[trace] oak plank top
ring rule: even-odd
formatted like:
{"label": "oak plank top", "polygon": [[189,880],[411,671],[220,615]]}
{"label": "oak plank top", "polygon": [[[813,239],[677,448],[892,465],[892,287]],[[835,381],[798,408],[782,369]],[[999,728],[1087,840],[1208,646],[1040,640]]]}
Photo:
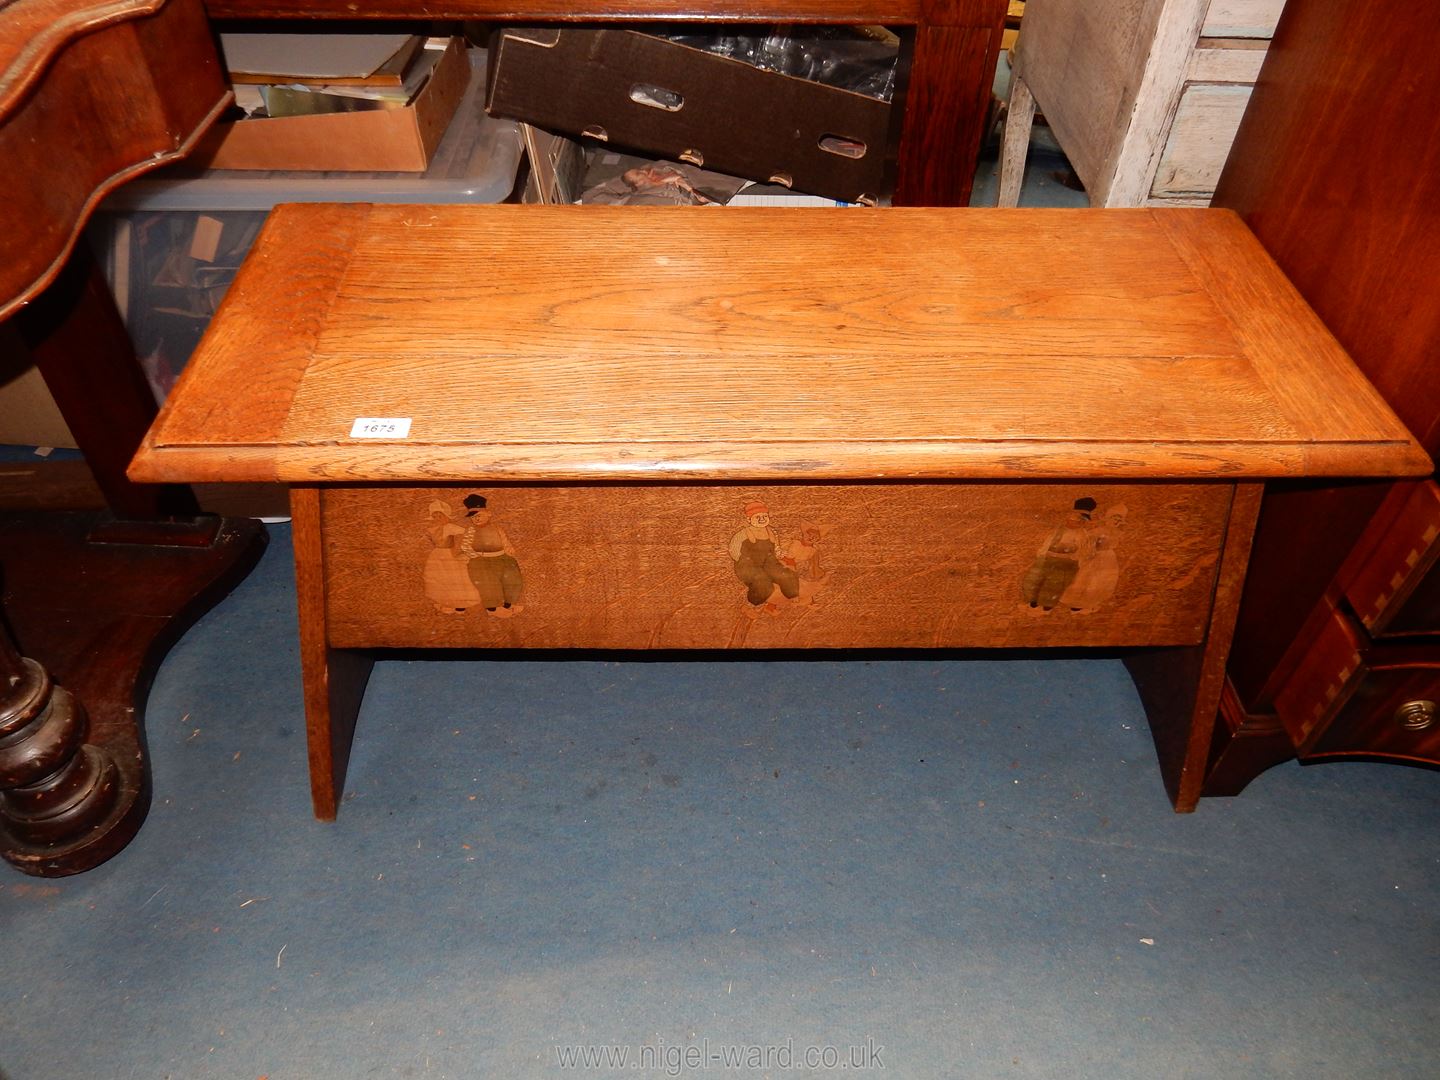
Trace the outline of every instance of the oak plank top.
{"label": "oak plank top", "polygon": [[[136,480],[277,480],[302,483],[425,480],[1140,478],[1162,479],[1425,475],[1430,461],[1233,213],[1220,210],[789,209],[310,205],[278,207],[130,470]],[[406,438],[351,438],[358,417],[409,418]]]}

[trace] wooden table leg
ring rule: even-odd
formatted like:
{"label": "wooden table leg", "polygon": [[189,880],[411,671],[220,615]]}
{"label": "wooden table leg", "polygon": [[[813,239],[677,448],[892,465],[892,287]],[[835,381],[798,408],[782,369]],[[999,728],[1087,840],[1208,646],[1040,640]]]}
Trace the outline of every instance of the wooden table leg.
{"label": "wooden table leg", "polygon": [[[149,784],[142,725],[150,680],[169,647],[192,622],[244,578],[263,550],[266,534],[257,521],[198,517],[193,493],[180,485],[133,485],[124,470],[156,410],[117,311],[93,259],[83,252],[74,258],[54,284],[14,318],[114,513],[12,513],[0,517],[0,566],[4,573],[4,605],[20,651],[48,670],[56,689],[21,663],[24,675],[0,700],[0,856],[28,874],[58,876],[85,871],[117,853],[135,835],[149,806]],[[6,652],[0,664],[18,665]]]}
{"label": "wooden table leg", "polygon": [[968,205],[994,77],[1007,4],[1002,0],[990,4],[982,25],[975,25],[975,3],[962,3],[957,0],[930,0],[925,22],[916,27],[909,43],[909,80],[895,103],[903,125],[899,141],[894,205]]}
{"label": "wooden table leg", "polygon": [[304,698],[313,810],[316,817],[327,821],[336,819],[358,713],[373,662],[368,652],[331,648],[326,627],[326,577],[322,526],[321,489],[311,486],[292,487],[291,499]]}
{"label": "wooden table leg", "polygon": [[1233,637],[1238,607],[1264,484],[1243,482],[1235,488],[1205,641],[1200,646],[1143,650],[1125,660],[1144,704],[1157,751],[1164,781],[1177,813],[1194,811],[1205,783],[1214,730],[1224,688],[1226,663]]}
{"label": "wooden table leg", "polygon": [[1001,149],[997,207],[1018,207],[1036,107],[1035,99],[1021,73],[1017,71],[1012,73],[1012,78]]}

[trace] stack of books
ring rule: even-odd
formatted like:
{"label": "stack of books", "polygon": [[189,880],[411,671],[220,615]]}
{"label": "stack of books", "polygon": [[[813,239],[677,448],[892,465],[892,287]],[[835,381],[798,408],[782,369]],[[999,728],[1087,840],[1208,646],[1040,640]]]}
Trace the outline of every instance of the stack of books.
{"label": "stack of books", "polygon": [[443,38],[428,42],[420,35],[392,34],[330,34],[326,35],[263,33],[259,34],[221,34],[221,45],[239,106],[248,118],[293,116],[407,107],[429,79],[447,43]]}
{"label": "stack of books", "polygon": [[189,160],[200,168],[283,171],[425,171],[473,76],[464,40],[404,34],[221,34],[221,44],[239,108],[211,130]]}

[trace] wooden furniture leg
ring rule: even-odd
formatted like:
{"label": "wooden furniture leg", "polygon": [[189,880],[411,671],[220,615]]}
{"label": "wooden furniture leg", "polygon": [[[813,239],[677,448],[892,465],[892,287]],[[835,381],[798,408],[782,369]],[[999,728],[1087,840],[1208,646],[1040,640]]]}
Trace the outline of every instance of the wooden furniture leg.
{"label": "wooden furniture leg", "polygon": [[0,853],[24,869],[28,856],[43,858],[42,852],[70,847],[107,821],[119,794],[119,770],[112,752],[87,742],[88,720],[84,709],[66,689],[56,686],[43,666],[18,654],[4,629],[0,626]]}
{"label": "wooden furniture leg", "polygon": [[1231,680],[1227,677],[1222,695],[1203,792],[1204,796],[1237,796],[1251,781],[1270,768],[1295,757],[1295,747],[1279,716],[1274,713],[1253,714],[1247,711]]}
{"label": "wooden furniture leg", "polygon": [[1149,650],[1130,656],[1125,660],[1146,709],[1166,787],[1177,812],[1192,812],[1196,807],[1205,781],[1216,717],[1220,707],[1227,658],[1233,637],[1238,605],[1264,485],[1244,482],[1236,486],[1217,577],[1215,595],[1203,645]]}
{"label": "wooden furniture leg", "polygon": [[[57,876],[85,871],[117,853],[135,835],[149,807],[149,785],[142,726],[149,683],[169,647],[190,624],[246,576],[264,550],[265,534],[258,522],[195,516],[195,498],[185,486],[133,484],[124,475],[125,464],[157,411],[113,302],[92,257],[79,250],[52,285],[14,318],[114,513],[13,513],[0,518],[0,564],[4,569],[4,603],[22,653],[43,665],[59,688],[50,694],[52,716],[74,715],[65,725],[25,715],[38,705],[29,694],[0,708],[15,728],[0,720],[0,763],[7,745],[47,748],[38,760],[55,766],[35,777],[39,764],[0,771],[10,813],[0,809],[0,856],[28,874]],[[57,805],[62,789],[85,803],[70,809]],[[89,712],[89,749],[76,749],[86,740],[83,716]],[[23,820],[27,814],[45,818],[43,829]]]}
{"label": "wooden furniture leg", "polygon": [[66,421],[115,517],[138,522],[197,516],[199,510],[190,489],[184,486],[135,484],[125,477],[127,462],[159,410],[136,359],[133,346],[97,261],[84,246],[77,248],[54,282],[14,318],[23,339]]}
{"label": "wooden furniture leg", "polygon": [[1035,111],[1035,98],[1018,70],[1012,74],[1008,106],[1005,119],[1001,151],[997,206],[1016,207],[1019,201]]}
{"label": "wooden furniture leg", "polygon": [[[895,105],[903,123],[897,165],[894,205],[951,206],[968,204],[990,96],[1006,10],[1004,2],[990,5],[987,19],[977,26],[974,5],[947,0],[933,0],[925,5],[927,18],[913,29],[908,86]],[[971,25],[955,25],[970,19]]]}
{"label": "wooden furniture leg", "polygon": [[291,493],[294,553],[296,572],[302,670],[312,802],[315,816],[323,821],[336,819],[358,712],[373,663],[371,655],[363,651],[331,648],[326,625],[326,589],[321,514],[321,489],[314,486],[293,486]]}

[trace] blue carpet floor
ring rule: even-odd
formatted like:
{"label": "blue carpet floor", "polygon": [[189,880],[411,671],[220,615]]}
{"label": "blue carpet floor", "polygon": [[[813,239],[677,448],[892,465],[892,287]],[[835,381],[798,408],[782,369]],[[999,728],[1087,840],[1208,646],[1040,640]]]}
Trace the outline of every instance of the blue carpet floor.
{"label": "blue carpet floor", "polygon": [[[1107,660],[712,662],[389,661],[376,665],[339,822],[321,825],[309,816],[288,531],[281,526],[259,570],[176,646],[158,676],[147,717],[157,795],[148,823],[130,849],[91,874],[52,882],[0,875],[0,1075],[7,1080],[261,1078],[657,1076],[1134,1077],[1431,1077],[1440,1074],[1437,897],[1440,775],[1372,764],[1277,768],[1235,800],[1208,800],[1190,817],[1169,811],[1138,700],[1120,663]],[[593,1047],[616,1056],[586,1072],[563,1056]]]}

